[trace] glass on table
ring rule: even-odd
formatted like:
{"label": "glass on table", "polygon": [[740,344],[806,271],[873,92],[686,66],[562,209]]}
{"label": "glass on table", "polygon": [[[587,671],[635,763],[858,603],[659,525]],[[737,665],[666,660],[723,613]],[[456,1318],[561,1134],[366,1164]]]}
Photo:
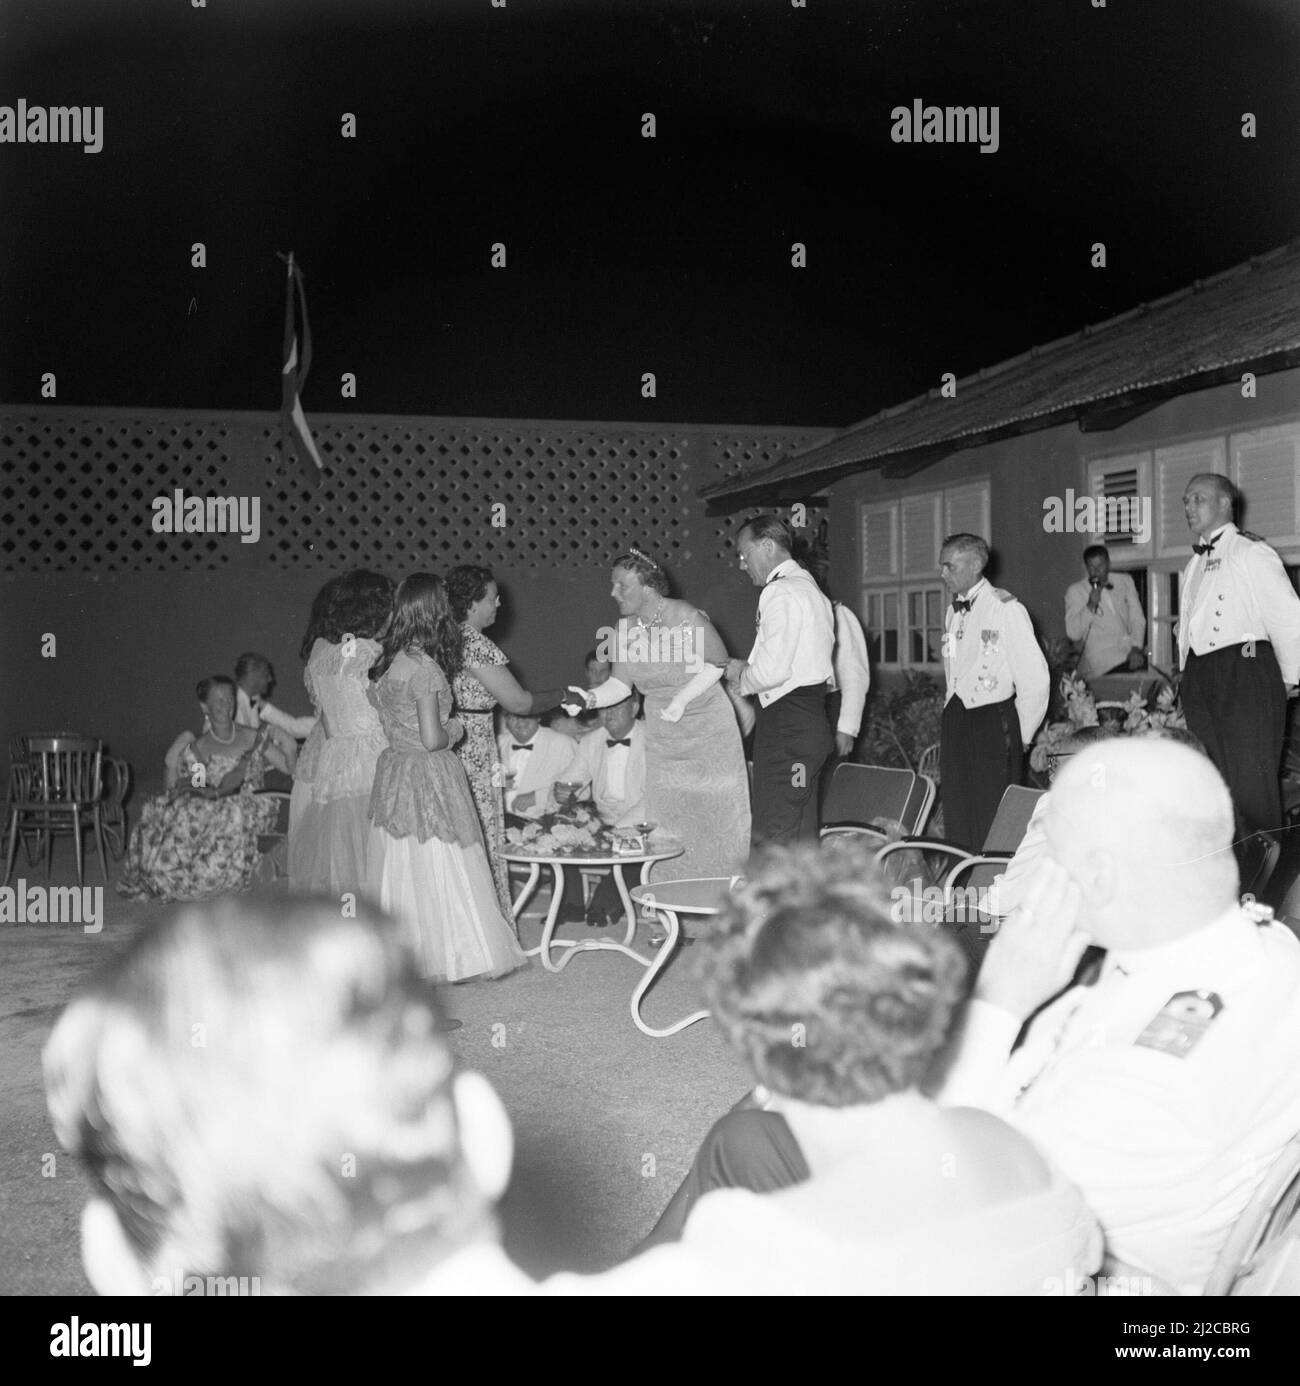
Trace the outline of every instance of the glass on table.
{"label": "glass on table", "polygon": [[562,808],[571,808],[576,802],[583,786],[583,782],[556,781],[554,787],[557,804]]}

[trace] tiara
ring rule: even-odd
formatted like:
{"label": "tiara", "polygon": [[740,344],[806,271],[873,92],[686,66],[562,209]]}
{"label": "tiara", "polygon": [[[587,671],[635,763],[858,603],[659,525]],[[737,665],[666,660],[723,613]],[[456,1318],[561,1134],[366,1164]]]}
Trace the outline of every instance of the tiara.
{"label": "tiara", "polygon": [[660,565],[652,558],[634,546],[629,549],[629,553],[633,556],[647,563],[654,569],[659,570]]}

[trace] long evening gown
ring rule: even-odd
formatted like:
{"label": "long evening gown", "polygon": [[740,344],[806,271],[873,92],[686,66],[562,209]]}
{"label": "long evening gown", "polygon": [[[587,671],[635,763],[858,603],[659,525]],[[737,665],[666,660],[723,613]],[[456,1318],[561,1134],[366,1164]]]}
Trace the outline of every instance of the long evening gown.
{"label": "long evening gown", "polygon": [[[265,768],[261,756],[253,756],[240,791],[218,799],[208,799],[177,790],[153,796],[144,804],[117,888],[120,893],[133,898],[169,901],[195,900],[230,891],[241,891],[250,887],[260,856],[257,838],[274,830],[278,818],[279,800],[258,797],[255,791],[261,787]],[[240,756],[216,753],[206,762],[207,783],[217,786],[238,763]]]}
{"label": "long evening gown", "polygon": [[288,857],[290,890],[296,893],[357,894],[366,890],[369,858],[379,840],[368,813],[377,759],[388,743],[378,714],[368,698],[369,671],[381,650],[376,640],[358,639],[348,648],[319,638],[313,646],[303,678],[320,719],[299,759],[291,817]]}
{"label": "long evening gown", "polygon": [[[462,718],[466,735],[456,748],[467,775],[483,832],[499,905],[506,920],[514,922],[507,867],[501,856],[505,845],[500,763],[493,716],[498,701],[466,667],[453,680],[456,715]],[[481,632],[467,624],[462,626],[464,662],[466,666],[504,666],[509,662],[501,649]]]}
{"label": "long evening gown", "polygon": [[417,954],[422,974],[435,981],[458,981],[480,976],[500,976],[523,965],[526,959],[498,904],[482,832],[465,771],[453,748],[429,752],[420,741],[417,699],[433,693],[444,724],[451,713],[452,695],[442,671],[428,656],[400,653],[370,693],[389,742],[378,759],[370,804],[370,817],[384,832],[382,849],[373,854],[369,867],[371,898],[401,923]]}
{"label": "long evening gown", "polygon": [[681,632],[681,640],[652,639],[639,646],[625,620],[618,648],[629,653],[629,662],[615,665],[614,676],[637,687],[645,697],[647,815],[658,830],[682,840],[684,855],[656,864],[651,874],[654,881],[739,874],[748,856],[751,821],[747,770],[735,711],[720,684],[715,684],[688,704],[680,722],[665,723],[658,714],[697,673],[682,658],[665,658],[691,639],[694,622],[688,619],[674,630]]}

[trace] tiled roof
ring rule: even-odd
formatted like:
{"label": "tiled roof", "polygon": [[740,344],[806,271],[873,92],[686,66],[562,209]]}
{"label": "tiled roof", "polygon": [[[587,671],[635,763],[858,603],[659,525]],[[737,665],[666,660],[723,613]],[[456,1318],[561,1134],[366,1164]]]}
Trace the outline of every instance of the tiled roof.
{"label": "tiled roof", "polygon": [[770,500],[804,494],[866,467],[887,466],[910,472],[963,448],[1133,406],[1153,406],[1162,399],[1236,378],[1243,371],[1269,372],[1300,364],[1300,239],[1278,249],[1113,318],[1027,352],[957,382],[955,398],[942,398],[938,388],[844,429],[826,441],[751,473],[700,489],[707,500]]}

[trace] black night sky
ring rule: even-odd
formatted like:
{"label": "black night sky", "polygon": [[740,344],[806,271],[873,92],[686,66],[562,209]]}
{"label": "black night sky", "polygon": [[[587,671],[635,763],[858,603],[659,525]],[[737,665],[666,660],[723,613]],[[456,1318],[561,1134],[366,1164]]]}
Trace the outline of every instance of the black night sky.
{"label": "black night sky", "polygon": [[[56,371],[60,404],[278,409],[283,270],[274,253],[294,248],[305,270],[316,351],[306,410],[840,426],[937,385],[941,372],[967,373],[1220,271],[1300,234],[1300,3],[1269,0],[917,0],[697,3],[446,0],[211,0],[200,10],[181,0],[10,0],[0,5],[0,104],[104,106],[104,149],[0,143],[0,400],[37,403],[42,372]],[[891,143],[891,108],[913,102],[999,107],[1000,148]],[[358,374],[358,400],[339,399],[341,372]],[[791,242],[807,244],[808,268],[790,268]],[[1092,242],[1107,244],[1108,268],[1089,267]],[[208,268],[190,268],[193,241],[206,243]],[[640,397],[643,371],[657,374],[658,398]],[[508,268],[489,267],[494,241],[506,243]],[[340,138],[342,113],[356,114],[358,138]],[[642,112],[656,114],[657,139],[641,138]],[[1258,117],[1257,138],[1241,138],[1245,111]]]}

